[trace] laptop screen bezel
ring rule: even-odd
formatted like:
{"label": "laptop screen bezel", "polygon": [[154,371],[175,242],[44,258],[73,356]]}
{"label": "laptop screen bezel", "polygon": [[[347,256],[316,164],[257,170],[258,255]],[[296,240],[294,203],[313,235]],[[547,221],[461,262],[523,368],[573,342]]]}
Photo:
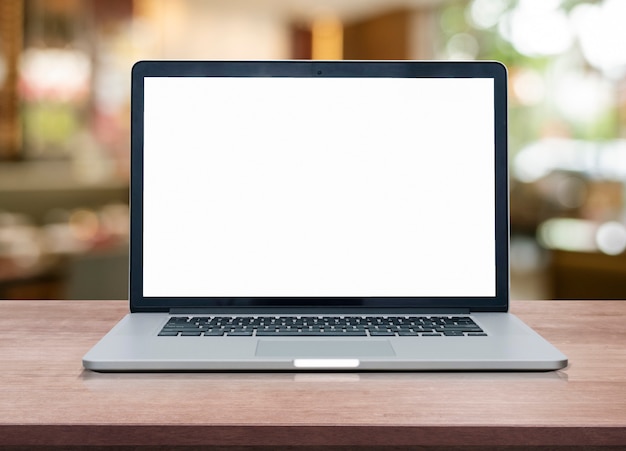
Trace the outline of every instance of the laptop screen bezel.
{"label": "laptop screen bezel", "polygon": [[[435,310],[466,309],[473,311],[507,311],[509,304],[509,212],[507,114],[507,70],[503,64],[493,61],[450,62],[420,61],[140,61],[133,66],[131,103],[130,262],[129,288],[130,308],[132,312],[153,312],[190,309],[217,308],[247,309],[253,308],[301,309],[327,311],[330,307],[334,311],[348,310],[379,311],[386,309],[431,309]],[[388,77],[415,78],[492,78],[494,83],[495,213],[495,296],[491,297],[291,297],[270,298],[266,297],[148,297],[143,295],[143,211],[144,81],[146,77]]]}

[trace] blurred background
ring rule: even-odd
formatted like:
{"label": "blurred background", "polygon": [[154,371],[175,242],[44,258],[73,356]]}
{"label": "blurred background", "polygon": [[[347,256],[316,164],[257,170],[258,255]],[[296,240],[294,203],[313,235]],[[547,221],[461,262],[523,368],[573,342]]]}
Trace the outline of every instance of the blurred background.
{"label": "blurred background", "polygon": [[127,299],[130,68],[139,59],[381,59],[500,60],[509,67],[512,299],[626,298],[626,0],[150,0],[0,0],[0,299]]}

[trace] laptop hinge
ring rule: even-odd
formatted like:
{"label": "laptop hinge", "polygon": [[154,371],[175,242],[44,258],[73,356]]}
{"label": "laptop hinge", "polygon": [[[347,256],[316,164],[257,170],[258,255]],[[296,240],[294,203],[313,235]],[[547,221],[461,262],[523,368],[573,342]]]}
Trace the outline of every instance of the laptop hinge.
{"label": "laptop hinge", "polygon": [[396,308],[384,309],[378,308],[374,309],[362,308],[330,308],[316,309],[301,307],[286,308],[282,307],[234,307],[195,308],[170,308],[169,314],[190,314],[194,315],[203,314],[269,314],[304,314],[315,315],[340,314],[377,315],[392,315],[396,314],[411,315],[420,314],[463,315],[470,314],[470,308],[429,309],[425,308]]}

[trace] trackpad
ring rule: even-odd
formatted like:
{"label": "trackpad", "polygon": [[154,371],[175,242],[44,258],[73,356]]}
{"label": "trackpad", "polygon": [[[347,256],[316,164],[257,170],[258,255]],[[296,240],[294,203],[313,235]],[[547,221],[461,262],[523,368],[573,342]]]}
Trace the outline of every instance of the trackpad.
{"label": "trackpad", "polygon": [[325,341],[319,340],[300,340],[296,341],[280,340],[259,340],[256,352],[256,356],[263,357],[315,358],[335,358],[339,357],[348,358],[379,357],[390,357],[396,355],[389,341],[371,340],[364,341],[348,340]]}

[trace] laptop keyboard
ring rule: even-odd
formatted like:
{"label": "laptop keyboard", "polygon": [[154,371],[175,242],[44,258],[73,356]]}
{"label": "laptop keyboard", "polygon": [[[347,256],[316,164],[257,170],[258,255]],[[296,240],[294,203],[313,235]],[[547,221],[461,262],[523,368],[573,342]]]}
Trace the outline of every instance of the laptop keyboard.
{"label": "laptop keyboard", "polygon": [[163,336],[256,336],[260,337],[297,336],[418,336],[430,337],[435,336],[484,336],[488,335],[469,317],[461,316],[331,316],[327,317],[309,316],[202,316],[196,317],[176,316],[170,318],[158,335]]}

